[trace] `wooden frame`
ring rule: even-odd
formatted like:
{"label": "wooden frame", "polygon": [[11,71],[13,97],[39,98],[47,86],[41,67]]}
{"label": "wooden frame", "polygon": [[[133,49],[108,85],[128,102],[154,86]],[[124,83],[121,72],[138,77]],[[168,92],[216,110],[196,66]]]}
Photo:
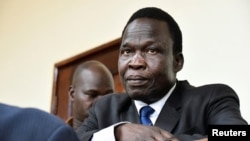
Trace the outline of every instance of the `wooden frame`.
{"label": "wooden frame", "polygon": [[72,74],[76,66],[84,61],[91,60],[96,60],[100,61],[106,65],[110,70],[112,73],[114,77],[115,85],[116,92],[122,92],[123,88],[120,82],[120,81],[117,68],[117,64],[119,53],[120,42],[121,42],[120,38],[119,38],[112,41],[85,52],[81,53],[80,54],[67,59],[57,63],[54,66],[53,87],[52,94],[51,109],[51,113],[52,113],[58,116],[64,120],[66,120],[72,115],[71,106],[71,101],[70,103],[68,92],[71,81]]}

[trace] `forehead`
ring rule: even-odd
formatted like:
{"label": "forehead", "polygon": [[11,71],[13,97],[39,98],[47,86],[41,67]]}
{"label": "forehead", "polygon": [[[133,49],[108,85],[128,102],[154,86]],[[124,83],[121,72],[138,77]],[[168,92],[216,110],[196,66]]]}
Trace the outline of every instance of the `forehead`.
{"label": "forehead", "polygon": [[83,70],[79,71],[79,73],[76,79],[81,82],[85,83],[85,82],[89,83],[93,83],[93,81],[96,82],[102,80],[103,77],[102,76],[103,72],[96,69],[81,69]]}
{"label": "forehead", "polygon": [[82,69],[79,73],[76,79],[75,84],[75,85],[83,87],[102,87],[100,86],[111,87],[109,86],[113,84],[109,82],[113,80],[112,79],[104,70],[97,69],[93,69],[93,68],[91,69]]}
{"label": "forehead", "polygon": [[145,18],[144,18],[135,19],[135,20],[129,24],[128,25],[125,30],[123,36],[123,38],[143,38],[147,37],[148,38],[163,38],[170,37],[170,34],[167,23],[163,21],[155,19]]}

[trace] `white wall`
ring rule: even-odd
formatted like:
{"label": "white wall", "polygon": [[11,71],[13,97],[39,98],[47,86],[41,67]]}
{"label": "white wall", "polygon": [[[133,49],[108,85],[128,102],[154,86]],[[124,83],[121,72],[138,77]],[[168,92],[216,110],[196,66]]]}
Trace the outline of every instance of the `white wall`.
{"label": "white wall", "polygon": [[7,103],[24,107],[36,107],[48,111],[50,110],[54,64],[68,58],[87,50],[120,37],[121,32],[126,22],[132,13],[139,8],[146,6],[157,6],[169,12],[176,20],[179,24],[183,32],[185,63],[184,68],[178,75],[178,79],[188,79],[190,83],[196,86],[209,83],[226,83],[235,89],[239,96],[243,117],[250,123],[250,111],[248,107],[248,100],[250,100],[250,95],[248,92],[248,82],[250,78],[249,54],[250,28],[250,0],[212,0],[208,1],[194,0],[185,1],[177,0],[128,0],[124,1],[110,0],[103,2],[99,0],[84,0],[80,1],[62,0],[0,0],[0,63],[1,67],[0,71],[0,102]]}

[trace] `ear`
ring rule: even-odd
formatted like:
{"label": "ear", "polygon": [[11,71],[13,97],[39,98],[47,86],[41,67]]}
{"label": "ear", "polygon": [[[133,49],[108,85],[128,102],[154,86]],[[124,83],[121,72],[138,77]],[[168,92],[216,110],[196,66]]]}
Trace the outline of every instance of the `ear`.
{"label": "ear", "polygon": [[75,92],[74,87],[73,85],[70,85],[68,93],[69,97],[71,101],[74,101]]}
{"label": "ear", "polygon": [[176,73],[180,71],[183,67],[184,63],[184,58],[182,52],[180,52],[176,54],[174,60],[174,70]]}

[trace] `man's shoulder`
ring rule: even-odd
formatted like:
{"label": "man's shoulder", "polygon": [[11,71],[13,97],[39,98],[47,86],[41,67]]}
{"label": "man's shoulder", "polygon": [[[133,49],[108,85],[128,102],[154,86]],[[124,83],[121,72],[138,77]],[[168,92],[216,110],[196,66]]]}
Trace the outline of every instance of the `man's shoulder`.
{"label": "man's shoulder", "polygon": [[95,103],[95,107],[98,107],[98,109],[107,108],[107,107],[114,108],[120,108],[131,104],[132,100],[128,95],[129,94],[123,93],[112,93],[114,94],[110,94],[103,96],[96,101]]}
{"label": "man's shoulder", "polygon": [[19,122],[22,119],[26,121],[30,121],[34,120],[35,121],[39,121],[39,119],[43,121],[43,122],[48,121],[54,121],[52,122],[61,124],[62,122],[62,120],[58,117],[45,111],[41,110],[37,108],[25,107],[27,108],[21,107],[10,105],[4,104],[0,104],[0,111],[4,114],[1,114],[0,118],[2,121],[2,118],[6,118],[6,120],[10,120],[15,121],[15,119],[19,119]]}
{"label": "man's shoulder", "polygon": [[[35,110],[32,108],[24,108],[12,105],[2,104],[1,102],[0,107],[0,111],[4,114],[1,114],[0,118],[1,120],[5,118],[7,119],[5,120],[10,119],[14,120],[12,119],[14,118],[20,118],[23,116],[21,115],[26,116],[32,114],[37,115],[37,110]],[[40,110],[39,111],[40,113]]]}
{"label": "man's shoulder", "polygon": [[178,81],[179,85],[183,88],[190,90],[210,90],[208,89],[213,90],[231,90],[229,91],[233,90],[232,87],[231,87],[228,85],[224,83],[212,83],[197,85],[192,84],[192,85],[186,80],[182,80],[184,81]]}
{"label": "man's shoulder", "polygon": [[[58,117],[47,112],[36,108],[25,108],[9,105],[4,104],[0,104],[0,109],[1,113],[0,118],[0,126],[1,124],[0,131],[4,131],[0,133],[1,138],[8,140],[12,138],[11,140],[44,140],[50,138],[55,141],[56,140],[69,140],[67,139],[77,140],[76,134],[74,132],[68,125],[63,122],[63,120]],[[37,126],[34,128],[35,124]]]}
{"label": "man's shoulder", "polygon": [[128,94],[124,93],[111,93],[113,94],[109,94],[104,96],[100,98],[100,101],[105,102],[113,102],[111,103],[116,102],[114,103],[119,102],[120,102],[128,100],[130,100],[130,96],[129,98]]}
{"label": "man's shoulder", "polygon": [[192,85],[187,81],[179,81],[179,88],[185,92],[186,94],[198,96],[207,97],[213,97],[230,96],[237,97],[237,95],[233,88],[228,85],[224,83],[212,83],[200,85]]}
{"label": "man's shoulder", "polygon": [[205,92],[218,95],[229,94],[236,94],[236,93],[233,88],[226,84],[220,83],[211,83],[209,84],[201,85],[196,87],[196,90],[201,92]]}

